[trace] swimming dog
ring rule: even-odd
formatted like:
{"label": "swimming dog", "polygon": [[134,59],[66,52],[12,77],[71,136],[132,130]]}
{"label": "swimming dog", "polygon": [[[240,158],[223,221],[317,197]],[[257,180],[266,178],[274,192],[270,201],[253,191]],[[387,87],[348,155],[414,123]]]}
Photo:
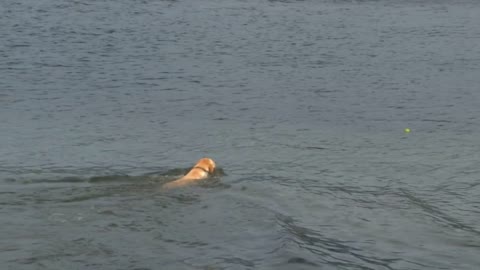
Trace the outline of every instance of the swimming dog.
{"label": "swimming dog", "polygon": [[196,181],[204,179],[210,176],[215,171],[216,165],[212,159],[208,158],[203,158],[198,161],[188,173],[182,177],[178,179],[163,185],[162,188],[168,189],[172,188],[181,187],[195,183]]}

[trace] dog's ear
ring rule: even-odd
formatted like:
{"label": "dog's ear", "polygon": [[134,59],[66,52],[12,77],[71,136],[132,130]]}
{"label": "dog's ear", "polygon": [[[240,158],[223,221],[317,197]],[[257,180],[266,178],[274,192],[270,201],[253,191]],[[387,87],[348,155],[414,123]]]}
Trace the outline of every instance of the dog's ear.
{"label": "dog's ear", "polygon": [[209,166],[209,171],[210,173],[214,173],[215,169],[215,164],[211,163]]}
{"label": "dog's ear", "polygon": [[212,173],[215,171],[216,167],[216,164],[215,163],[211,158],[209,163],[210,163],[211,174]]}
{"label": "dog's ear", "polygon": [[213,173],[215,171],[216,165],[212,158],[205,158],[207,157],[203,158],[198,161],[196,166],[201,166],[205,168],[210,172],[208,173]]}

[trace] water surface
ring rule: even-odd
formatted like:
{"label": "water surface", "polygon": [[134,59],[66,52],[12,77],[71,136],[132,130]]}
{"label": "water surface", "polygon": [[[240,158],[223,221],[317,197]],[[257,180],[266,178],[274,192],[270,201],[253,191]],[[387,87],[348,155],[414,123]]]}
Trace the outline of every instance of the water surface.
{"label": "water surface", "polygon": [[[3,269],[407,269],[477,269],[480,265],[480,201],[479,138],[480,6],[476,1],[233,1],[125,1],[59,1],[7,0],[0,4],[0,223],[0,262]],[[166,192],[159,189],[162,183],[172,180],[203,156],[213,157],[225,173],[198,186]],[[407,135],[403,131],[407,126],[413,131]]]}

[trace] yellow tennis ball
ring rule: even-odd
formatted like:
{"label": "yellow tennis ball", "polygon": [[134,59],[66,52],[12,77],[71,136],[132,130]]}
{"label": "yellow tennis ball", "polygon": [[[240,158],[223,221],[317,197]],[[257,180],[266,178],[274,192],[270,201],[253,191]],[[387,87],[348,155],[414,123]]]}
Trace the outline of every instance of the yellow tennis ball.
{"label": "yellow tennis ball", "polygon": [[411,132],[410,128],[405,128],[404,131],[406,133],[410,133]]}

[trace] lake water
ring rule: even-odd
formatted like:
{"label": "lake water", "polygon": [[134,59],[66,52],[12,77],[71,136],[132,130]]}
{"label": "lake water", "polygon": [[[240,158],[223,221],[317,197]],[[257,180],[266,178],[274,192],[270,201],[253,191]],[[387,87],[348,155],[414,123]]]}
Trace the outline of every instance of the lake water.
{"label": "lake water", "polygon": [[[59,0],[4,0],[0,4],[0,269],[345,269],[473,269],[480,269],[480,1],[455,0],[302,1],[206,0],[163,1],[155,0]],[[160,189],[161,184],[176,178],[203,156],[213,157],[223,172],[199,185],[166,192]]]}

